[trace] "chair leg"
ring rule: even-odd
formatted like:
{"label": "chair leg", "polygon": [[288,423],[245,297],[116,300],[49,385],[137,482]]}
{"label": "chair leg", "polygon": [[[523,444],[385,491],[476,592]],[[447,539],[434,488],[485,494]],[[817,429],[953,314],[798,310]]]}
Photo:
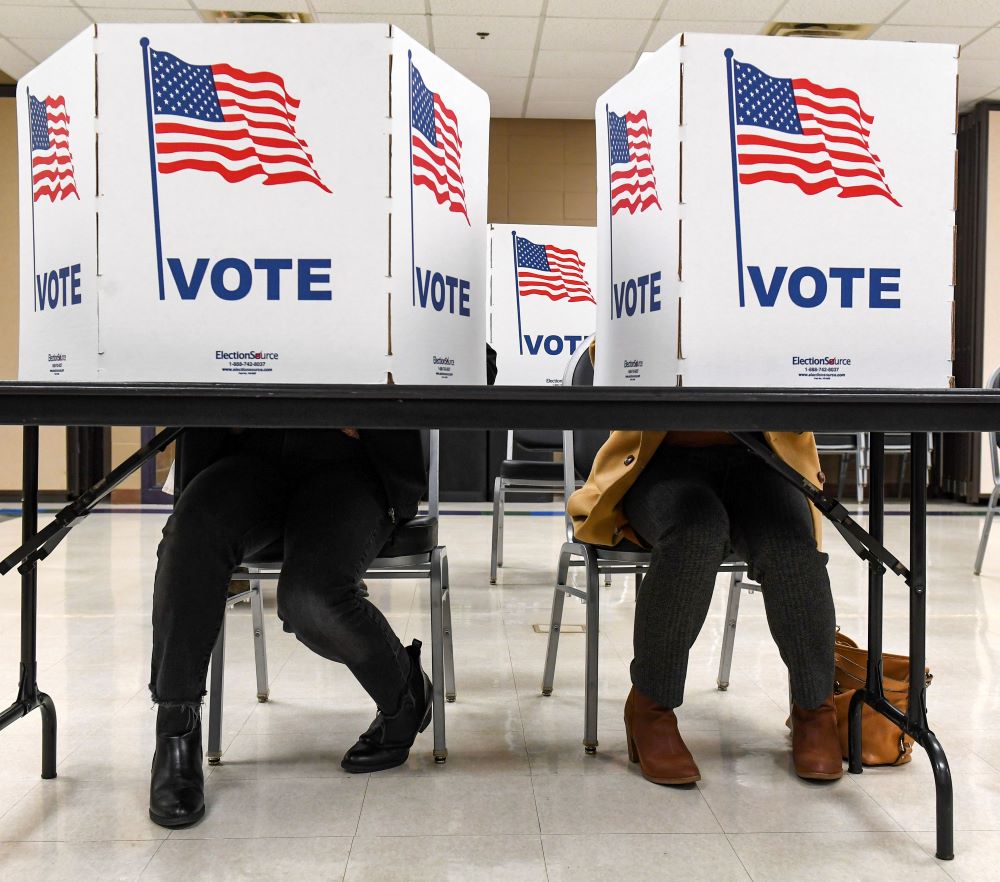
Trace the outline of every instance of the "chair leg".
{"label": "chair leg", "polygon": [[591,546],[585,546],[587,596],[586,604],[585,721],[583,745],[587,754],[595,754],[598,746],[598,665],[599,607],[600,595],[599,588],[600,576],[596,554]]}
{"label": "chair leg", "polygon": [[221,731],[223,712],[223,693],[224,671],[227,607],[224,611],[216,643],[211,657],[208,736],[208,746],[206,757],[209,764],[216,765],[221,762]]}
{"label": "chair leg", "polygon": [[731,580],[726,613],[719,671],[717,681],[717,686],[720,691],[727,691],[729,684],[741,594],[743,584],[741,572],[735,571],[731,574]]}
{"label": "chair leg", "polygon": [[442,554],[442,602],[444,638],[445,698],[447,702],[454,702],[456,697],[452,618],[451,613],[449,569],[446,549]]}
{"label": "chair leg", "polygon": [[263,610],[263,601],[261,591],[261,581],[257,579],[250,579],[251,588],[250,601],[252,617],[257,687],[257,698],[259,702],[266,702],[269,698],[269,689],[267,663],[266,639]]}
{"label": "chair leg", "polygon": [[499,476],[495,479],[494,492],[492,527],[490,584],[496,584],[498,567],[502,566],[502,527],[504,514],[503,497],[503,479]]}
{"label": "chair leg", "polygon": [[557,582],[554,591],[550,617],[549,631],[541,691],[543,696],[550,696],[553,690],[554,676],[565,597],[565,593],[562,589],[566,584],[571,553],[564,544],[559,558],[557,574]]}
{"label": "chair leg", "polygon": [[864,483],[865,485],[863,459],[860,453],[855,453],[856,498],[859,505],[863,503],[864,493]]}
{"label": "chair leg", "polygon": [[443,559],[444,549],[439,545],[432,553],[430,573],[430,592],[433,711],[432,716],[434,744],[433,755],[435,763],[445,763],[447,756],[445,725],[444,668],[443,573]]}
{"label": "chair leg", "polygon": [[993,520],[997,512],[997,508],[998,496],[1000,496],[1000,484],[994,488],[990,498],[974,566],[974,574],[980,575]]}

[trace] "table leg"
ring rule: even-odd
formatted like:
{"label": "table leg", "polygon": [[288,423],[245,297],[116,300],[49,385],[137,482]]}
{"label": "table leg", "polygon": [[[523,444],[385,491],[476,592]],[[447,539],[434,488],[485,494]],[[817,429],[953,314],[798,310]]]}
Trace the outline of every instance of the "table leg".
{"label": "table leg", "polygon": [[947,758],[936,736],[929,728],[926,709],[926,586],[927,435],[923,433],[912,433],[910,447],[911,484],[910,505],[910,621],[909,644],[910,661],[907,727],[915,736],[917,741],[927,752],[932,765],[936,792],[937,838],[936,856],[943,860],[953,860],[953,794],[951,773]]}
{"label": "table leg", "polygon": [[[878,561],[869,561],[868,586],[868,663],[865,688],[857,691],[851,702],[849,714],[849,773],[862,774],[862,716],[864,704],[870,700],[878,701],[884,697],[882,662],[883,648],[883,585],[884,567]],[[869,526],[868,530],[872,537],[880,543],[884,541],[885,461],[884,450],[884,434],[872,432],[870,436]]]}
{"label": "table leg", "polygon": [[[37,571],[33,565],[21,574],[21,656],[18,695],[13,704],[0,714],[0,730],[38,707],[42,715],[42,778],[48,779],[56,777],[57,754],[56,749],[57,721],[54,703],[48,695],[39,691],[37,683]],[[39,431],[37,426],[24,426],[23,431],[23,474],[22,541],[28,541],[37,531],[38,507],[38,445]]]}

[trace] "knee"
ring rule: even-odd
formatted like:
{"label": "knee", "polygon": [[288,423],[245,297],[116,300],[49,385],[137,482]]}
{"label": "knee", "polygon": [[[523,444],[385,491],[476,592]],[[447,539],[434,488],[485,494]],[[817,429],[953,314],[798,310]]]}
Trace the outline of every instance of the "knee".
{"label": "knee", "polygon": [[653,545],[675,548],[705,549],[727,544],[729,540],[729,522],[727,514],[718,499],[711,494],[692,490],[680,494],[669,518],[664,520]]}
{"label": "knee", "polygon": [[789,542],[770,545],[761,550],[751,562],[751,575],[764,585],[799,584],[828,584],[827,564],[830,557],[818,549],[812,541]]}
{"label": "knee", "polygon": [[336,587],[327,585],[320,586],[317,582],[299,582],[289,579],[283,569],[278,591],[278,614],[286,629],[307,642],[311,642],[311,638],[331,638],[348,612],[358,603],[357,586]]}
{"label": "knee", "polygon": [[219,519],[196,507],[188,506],[177,508],[170,516],[162,531],[162,537],[157,550],[157,557],[162,561],[172,562],[181,559],[201,560],[213,552],[222,552],[228,559],[235,556],[237,543]]}

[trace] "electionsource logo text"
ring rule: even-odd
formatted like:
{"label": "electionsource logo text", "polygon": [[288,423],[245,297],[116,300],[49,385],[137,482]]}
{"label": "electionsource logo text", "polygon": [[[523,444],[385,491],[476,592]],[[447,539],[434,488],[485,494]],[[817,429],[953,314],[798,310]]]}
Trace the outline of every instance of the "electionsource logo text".
{"label": "electionsource logo text", "polygon": [[214,357],[218,360],[278,360],[279,356],[278,352],[246,351],[237,351],[229,352],[217,350]]}
{"label": "electionsource logo text", "polygon": [[812,357],[792,356],[792,365],[819,365],[828,366],[843,365],[848,366],[852,363],[850,358],[828,356],[822,357]]}

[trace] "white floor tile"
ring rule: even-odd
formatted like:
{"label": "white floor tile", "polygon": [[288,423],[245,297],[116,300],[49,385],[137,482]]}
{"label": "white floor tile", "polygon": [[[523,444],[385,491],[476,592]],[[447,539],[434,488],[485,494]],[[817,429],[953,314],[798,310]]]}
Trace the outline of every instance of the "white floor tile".
{"label": "white floor tile", "polygon": [[904,833],[849,833],[828,831],[821,833],[800,834],[770,833],[738,834],[729,837],[735,852],[755,882],[798,882],[806,878],[855,880],[859,882],[883,882],[887,879],[905,879],[909,882],[946,882],[949,878],[942,865],[924,852],[910,836]]}
{"label": "white floor tile", "polygon": [[606,833],[660,833],[665,831],[683,833],[719,833],[722,829],[697,786],[679,787],[663,787],[648,782],[630,768],[622,776],[600,775],[577,776],[565,774],[533,776],[532,781],[542,834],[559,833],[601,834]]}
{"label": "white floor tile", "polygon": [[57,880],[73,880],[77,882],[112,882],[138,879],[160,845],[160,841],[101,841],[93,842],[0,842],[0,880],[24,882],[53,882]]}
{"label": "white floor tile", "polygon": [[513,834],[536,834],[540,831],[530,777],[524,776],[487,775],[479,776],[449,776],[446,765],[439,767],[437,775],[417,776],[371,776],[358,829],[358,836],[407,836]]}
{"label": "white floor tile", "polygon": [[253,839],[299,837],[353,836],[356,830],[367,783],[366,776],[351,776],[344,773],[340,779],[227,779],[221,774],[213,774],[206,783],[206,814],[204,820],[192,827],[174,830],[171,839]]}
{"label": "white floor tile", "polygon": [[268,882],[285,879],[318,880],[342,879],[353,839],[349,836],[314,838],[305,837],[285,838],[272,836],[257,839],[184,839],[172,838],[163,843],[140,877],[145,882],[174,882],[186,879],[210,879],[214,882],[242,882],[247,879]]}
{"label": "white floor tile", "polygon": [[603,882],[610,879],[627,879],[631,882],[661,882],[665,880],[689,880],[693,882],[746,882],[749,878],[725,835],[720,833],[702,834],[616,834],[582,835],[578,834],[542,835],[549,882]]}
{"label": "white floor tile", "polygon": [[76,842],[110,840],[153,840],[166,838],[167,831],[153,824],[148,817],[148,783],[135,781],[84,782],[58,778],[41,782],[5,814],[0,825],[0,841],[57,841]]}
{"label": "white floor tile", "polygon": [[501,880],[512,882],[546,882],[546,874],[540,839],[537,833],[520,835],[500,834],[474,836],[466,835],[357,837],[354,841],[344,882],[381,882],[385,880],[404,879],[408,882],[439,882],[443,879],[470,882]]}

